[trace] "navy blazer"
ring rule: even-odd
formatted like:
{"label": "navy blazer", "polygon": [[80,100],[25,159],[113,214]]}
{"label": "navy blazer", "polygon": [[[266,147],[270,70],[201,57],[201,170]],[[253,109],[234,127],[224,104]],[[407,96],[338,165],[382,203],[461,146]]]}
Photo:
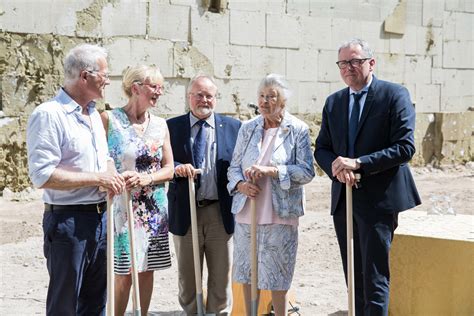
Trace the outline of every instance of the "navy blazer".
{"label": "navy blazer", "polygon": [[[353,190],[353,206],[354,212],[379,212],[388,214],[402,211],[412,208],[421,203],[414,181],[407,163],[415,153],[414,137],[415,121],[415,111],[406,88],[396,84],[379,80],[374,75],[368,92],[359,123],[355,141],[355,156],[361,160],[361,168],[357,172],[361,173],[361,188]],[[339,156],[347,157],[348,151],[348,128],[349,88],[345,88],[329,96],[326,101],[323,112],[321,129],[316,141],[315,158],[318,164],[332,180],[331,214],[335,214],[336,210],[345,208],[345,185],[332,176],[331,167],[332,162]]]}
{"label": "navy blazer", "polygon": [[[226,188],[228,182],[227,175],[227,170],[230,164],[238,133],[241,123],[235,119],[214,113],[217,151],[216,159],[217,185],[220,208],[225,229],[228,234],[234,233],[234,217],[231,212],[232,198],[229,194]],[[176,235],[184,236],[188,230],[190,223],[190,206],[189,197],[188,178],[182,177],[175,177],[169,183],[168,196],[169,228],[170,232]],[[175,167],[180,164],[190,163],[194,166],[191,142],[191,130],[189,113],[184,115],[169,119],[167,122],[170,135],[170,141],[173,153]]]}

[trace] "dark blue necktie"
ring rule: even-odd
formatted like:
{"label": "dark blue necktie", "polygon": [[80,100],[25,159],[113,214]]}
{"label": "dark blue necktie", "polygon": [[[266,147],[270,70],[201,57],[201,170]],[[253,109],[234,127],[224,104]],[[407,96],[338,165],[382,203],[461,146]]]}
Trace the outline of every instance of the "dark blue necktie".
{"label": "dark blue necktie", "polygon": [[351,158],[355,158],[355,148],[354,150],[355,145],[355,141],[358,125],[360,113],[360,105],[359,101],[366,91],[364,91],[358,94],[352,94],[354,98],[354,101],[352,110],[349,122],[348,137],[348,157]]}
{"label": "dark blue necktie", "polygon": [[205,125],[207,121],[201,120],[194,124],[199,126],[199,130],[194,140],[193,149],[193,155],[195,164],[195,168],[201,168],[204,158],[205,154],[206,138],[207,130]]}

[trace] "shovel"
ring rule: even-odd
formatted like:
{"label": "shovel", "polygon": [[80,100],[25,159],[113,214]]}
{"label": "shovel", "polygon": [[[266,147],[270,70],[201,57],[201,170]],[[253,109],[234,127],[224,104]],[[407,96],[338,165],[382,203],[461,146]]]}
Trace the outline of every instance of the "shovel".
{"label": "shovel", "polygon": [[[200,254],[199,249],[199,245],[197,223],[197,221],[195,191],[194,178],[192,177],[188,177],[189,189],[190,210],[191,220],[192,244],[193,248],[193,256],[195,277],[196,293],[197,315],[201,316],[208,315],[215,315],[213,314],[206,314],[203,302],[203,292],[201,274]],[[200,175],[202,171],[196,168],[195,173]]]}
{"label": "shovel", "polygon": [[115,313],[114,308],[115,301],[114,300],[114,228],[113,209],[112,200],[107,193],[107,316],[114,316]]}
{"label": "shovel", "polygon": [[[350,184],[346,184],[346,216],[347,252],[347,275],[348,297],[348,316],[355,316],[355,299],[354,276],[354,263],[353,252],[354,248],[353,227],[353,206],[352,187]],[[360,174],[355,174],[356,180],[356,189],[357,187],[357,183],[360,179]]]}
{"label": "shovel", "polygon": [[258,306],[258,299],[257,284],[258,280],[257,261],[257,230],[256,207],[256,202],[255,198],[250,200],[251,214],[251,241],[250,239],[251,247],[251,255],[250,253],[251,259],[251,316],[257,316]]}
{"label": "shovel", "polygon": [[132,202],[131,196],[130,192],[127,192],[127,212],[129,233],[130,251],[131,266],[132,282],[132,292],[133,314],[135,316],[140,316],[141,314],[140,302],[138,274],[136,262],[134,227],[134,220]]}

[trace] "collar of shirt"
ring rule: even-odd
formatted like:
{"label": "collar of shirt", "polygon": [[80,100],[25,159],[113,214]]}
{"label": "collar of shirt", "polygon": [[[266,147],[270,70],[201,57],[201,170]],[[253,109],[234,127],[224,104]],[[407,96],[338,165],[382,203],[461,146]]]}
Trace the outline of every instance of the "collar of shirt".
{"label": "collar of shirt", "polygon": [[357,91],[354,90],[350,88],[349,89],[350,96],[349,101],[349,112],[348,121],[350,121],[350,118],[352,114],[352,111],[354,103],[354,98],[353,94],[359,94],[364,91],[366,92],[361,97],[359,101],[360,109],[359,116],[359,120],[361,116],[365,105],[365,101],[367,97],[369,88],[372,82],[373,77],[371,75],[371,77],[367,85],[364,86],[361,90]]}
{"label": "collar of shirt", "polygon": [[[294,120],[293,122],[294,117],[288,112],[289,111],[283,110],[283,115],[282,120],[279,127],[280,127],[283,129],[292,125],[293,125]],[[261,115],[259,115],[255,118],[256,126],[262,129],[264,128],[265,120],[263,116]]]}
{"label": "collar of shirt", "polygon": [[[212,112],[210,116],[205,119],[206,123],[214,129],[215,128],[215,124],[214,113]],[[193,127],[200,119],[193,115],[191,111],[190,113],[190,126]]]}
{"label": "collar of shirt", "polygon": [[[60,103],[64,106],[66,113],[81,112],[81,107],[76,101],[72,99],[64,89],[65,88],[61,88],[57,96],[58,99]],[[91,101],[87,106],[90,114],[92,109],[95,109],[96,103],[95,101]]]}
{"label": "collar of shirt", "polygon": [[349,93],[350,95],[354,94],[358,94],[364,91],[368,93],[368,91],[373,79],[373,76],[371,76],[369,81],[361,90],[357,91],[356,91],[351,88],[349,88]]}

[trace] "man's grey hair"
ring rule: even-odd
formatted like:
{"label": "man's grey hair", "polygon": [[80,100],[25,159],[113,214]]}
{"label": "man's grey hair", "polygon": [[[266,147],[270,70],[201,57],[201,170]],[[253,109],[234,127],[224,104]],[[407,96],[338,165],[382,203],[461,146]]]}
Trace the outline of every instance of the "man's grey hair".
{"label": "man's grey hair", "polygon": [[107,53],[106,49],[97,45],[87,44],[80,44],[69,51],[64,60],[64,74],[66,83],[72,83],[76,81],[79,77],[81,71],[85,70],[94,71],[99,71],[98,59],[102,58],[107,59]]}
{"label": "man's grey hair", "polygon": [[261,94],[260,93],[264,88],[271,87],[277,88],[281,93],[282,96],[285,101],[288,100],[291,95],[291,91],[287,82],[282,75],[272,73],[263,78],[259,85],[257,94]]}
{"label": "man's grey hair", "polygon": [[338,53],[339,54],[342,49],[351,47],[351,46],[355,45],[359,45],[364,53],[364,57],[368,58],[372,58],[374,55],[373,51],[370,47],[368,43],[364,40],[357,38],[353,38],[349,40],[345,42],[344,42],[339,46]]}
{"label": "man's grey hair", "polygon": [[216,87],[216,91],[218,90],[217,85],[215,79],[211,76],[203,73],[199,73],[193,77],[188,84],[186,92],[188,96],[193,86],[196,81],[202,78],[208,79],[208,80],[212,82],[212,84]]}

